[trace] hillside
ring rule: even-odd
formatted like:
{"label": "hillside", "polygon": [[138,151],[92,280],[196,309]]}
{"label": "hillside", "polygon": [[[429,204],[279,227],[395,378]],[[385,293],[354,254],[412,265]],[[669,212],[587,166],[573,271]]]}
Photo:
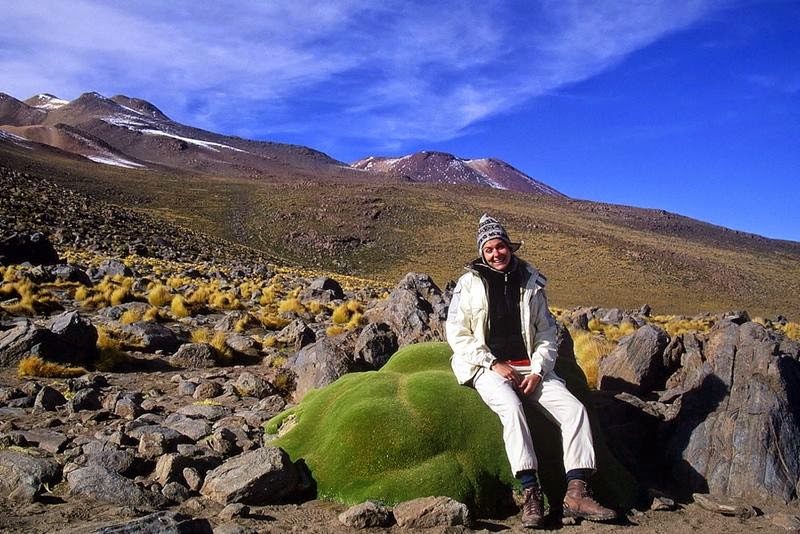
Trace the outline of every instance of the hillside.
{"label": "hillside", "polygon": [[513,238],[527,242],[519,252],[549,276],[548,297],[555,306],[591,305],[636,308],[647,302],[659,313],[687,314],[732,309],[747,309],[752,315],[800,317],[800,243],[772,240],[723,228],[666,212],[461,185],[413,183],[360,175],[343,179],[317,177],[306,168],[267,180],[214,177],[156,169],[146,171],[71,161],[55,156],[33,157],[28,150],[0,140],[0,153],[4,166],[47,178],[89,195],[265,252],[279,264],[317,268],[374,279],[391,286],[408,271],[428,272],[442,286],[459,276],[462,265],[475,256],[474,234],[477,218],[486,210],[503,220]]}

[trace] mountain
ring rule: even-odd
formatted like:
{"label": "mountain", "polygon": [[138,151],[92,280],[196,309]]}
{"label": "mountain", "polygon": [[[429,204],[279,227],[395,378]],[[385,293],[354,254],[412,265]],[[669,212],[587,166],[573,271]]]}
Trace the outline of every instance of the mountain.
{"label": "mountain", "polygon": [[566,196],[548,185],[532,178],[505,162],[494,158],[480,159],[463,159],[447,153],[431,151],[422,151],[417,153],[395,158],[370,156],[353,163],[352,167],[397,176],[403,176],[413,181],[455,184],[467,184],[521,192],[528,192],[550,196],[566,198]]}
{"label": "mountain", "polygon": [[67,153],[82,156],[100,164],[141,169],[163,167],[183,172],[200,173],[226,177],[278,178],[319,176],[334,177],[360,177],[359,172],[319,151],[303,146],[269,142],[252,141],[233,136],[227,136],[184,125],[170,119],[155,106],[143,100],[120,95],[109,98],[92,91],[69,102],[47,93],[36,95],[23,102],[0,92],[0,129],[27,140],[57,148]]}

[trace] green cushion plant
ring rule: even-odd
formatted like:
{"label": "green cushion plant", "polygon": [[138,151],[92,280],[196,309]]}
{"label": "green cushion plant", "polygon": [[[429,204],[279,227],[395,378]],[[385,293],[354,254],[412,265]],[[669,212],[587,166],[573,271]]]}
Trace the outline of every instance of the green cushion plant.
{"label": "green cushion plant", "polygon": [[[346,375],[327,387],[309,392],[300,404],[278,415],[264,426],[272,445],[282,447],[294,461],[304,459],[316,483],[319,496],[352,505],[372,498],[391,504],[423,496],[445,495],[467,504],[474,513],[488,516],[499,512],[508,501],[515,481],[510,472],[501,435],[500,421],[485,405],[472,388],[458,385],[449,367],[450,349],[446,343],[424,343],[408,346],[397,352],[381,370]],[[531,423],[534,427],[543,485],[550,498],[560,501],[564,488],[559,435],[555,427],[540,415],[531,413]],[[596,485],[598,495],[621,506],[631,504],[636,484],[602,446],[597,453],[609,474],[601,477],[614,483]],[[577,383],[587,391],[585,380]]]}

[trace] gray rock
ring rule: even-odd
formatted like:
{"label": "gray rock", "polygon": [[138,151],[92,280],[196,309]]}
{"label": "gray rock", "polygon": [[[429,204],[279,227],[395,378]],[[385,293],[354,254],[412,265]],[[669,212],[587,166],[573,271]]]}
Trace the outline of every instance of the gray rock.
{"label": "gray rock", "polygon": [[291,463],[287,454],[279,448],[269,447],[241,454],[226,461],[219,467],[209,472],[200,491],[201,494],[215,501],[226,505],[230,503],[261,504],[278,502],[293,493],[299,481],[298,469]]}
{"label": "gray rock", "polygon": [[316,341],[316,335],[304,320],[297,318],[275,335],[276,341],[297,351],[309,344]]}
{"label": "gray rock", "polygon": [[236,323],[248,316],[247,312],[238,310],[234,310],[229,312],[221,319],[215,323],[213,330],[229,332],[234,331]]}
{"label": "gray rock", "polygon": [[185,380],[183,380],[178,383],[177,388],[177,393],[182,396],[192,396],[196,390],[197,384]]}
{"label": "gray rock", "polygon": [[125,312],[134,311],[141,317],[150,307],[149,303],[141,302],[130,302],[122,304],[108,307],[99,310],[99,314],[112,320],[119,321]]}
{"label": "gray rock", "polygon": [[239,503],[233,503],[224,507],[222,511],[218,515],[219,518],[225,520],[230,520],[236,518],[240,518],[249,516],[250,510],[249,506]]}
{"label": "gray rock", "polygon": [[166,418],[163,424],[167,427],[172,429],[187,437],[193,441],[197,441],[211,433],[211,425],[207,422],[201,419],[193,419],[178,413],[173,413]]}
{"label": "gray rock", "polygon": [[143,433],[139,439],[138,450],[139,455],[145,458],[152,459],[163,455],[168,449],[168,445],[167,441],[162,433]]}
{"label": "gray rock", "polygon": [[703,346],[704,361],[681,399],[681,407],[672,436],[667,444],[668,460],[678,484],[698,492],[753,499],[759,502],[785,502],[797,498],[797,486],[800,475],[800,409],[797,394],[800,389],[800,364],[793,356],[780,353],[778,341],[760,325],[750,322],[739,325],[724,320],[714,326]]}
{"label": "gray rock", "polygon": [[65,434],[53,430],[40,428],[21,432],[27,442],[36,446],[40,449],[55,454],[59,453],[69,440]]}
{"label": "gray rock", "polygon": [[144,412],[140,404],[140,396],[126,395],[117,401],[114,406],[114,414],[119,417],[130,420],[136,419],[138,417]]}
{"label": "gray rock", "polygon": [[248,336],[237,333],[233,333],[226,336],[225,344],[236,353],[252,357],[257,357],[259,354],[259,345],[254,339]]}
{"label": "gray rock", "polygon": [[346,343],[342,343],[338,339],[324,338],[319,341],[305,347],[287,361],[287,365],[296,375],[294,398],[295,402],[299,402],[308,391],[325,386],[335,381],[340,377],[352,371],[361,370],[351,355],[346,349]]}
{"label": "gray rock", "polygon": [[156,506],[163,501],[152,494],[143,490],[132,481],[112,471],[96,465],[75,469],[67,475],[67,480],[70,494],[104,502],[112,503],[123,506],[129,506],[145,508]]}
{"label": "gray rock", "polygon": [[43,356],[54,361],[69,362],[91,362],[96,354],[96,344],[98,336],[96,329],[89,320],[83,317],[76,311],[67,311],[49,320],[46,325],[53,335],[54,348]]}
{"label": "gray rock", "polygon": [[104,527],[96,530],[91,534],[214,534],[215,531],[207,519],[195,519],[170,511],[160,511],[125,523]]}
{"label": "gray rock", "polygon": [[40,492],[44,485],[55,483],[61,475],[59,465],[50,460],[34,457],[28,454],[11,450],[0,450],[0,496],[8,497],[10,493],[22,488],[14,498],[27,502],[33,501]]}
{"label": "gray rock", "polygon": [[192,396],[196,399],[201,400],[217,397],[223,393],[223,387],[218,383],[214,381],[204,381],[197,386]]}
{"label": "gray rock", "polygon": [[199,491],[200,487],[201,487],[203,482],[203,478],[196,468],[192,467],[187,467],[182,470],[182,475],[188,487],[192,491]]}
{"label": "gray rock", "polygon": [[208,443],[210,448],[224,456],[228,456],[234,453],[238,449],[237,444],[237,437],[235,433],[228,428],[223,427],[215,430],[209,438]]}
{"label": "gray rock", "polygon": [[0,264],[5,265],[20,264],[28,262],[34,265],[49,265],[58,264],[60,261],[56,252],[52,244],[46,236],[40,232],[32,233],[16,233],[3,239],[0,242]]}
{"label": "gray rock", "polygon": [[190,495],[189,489],[183,485],[177,482],[169,482],[162,488],[161,493],[169,502],[176,503],[181,503],[187,500]]}
{"label": "gray rock", "polygon": [[692,495],[693,501],[706,510],[724,515],[739,517],[741,519],[747,519],[756,515],[756,510],[750,505],[739,499],[724,496],[716,495],[696,493]]}
{"label": "gray rock", "polygon": [[86,466],[96,465],[124,476],[133,472],[136,461],[135,457],[129,450],[121,450],[107,449],[86,455]]}
{"label": "gray rock", "polygon": [[264,413],[266,417],[271,417],[283,411],[286,406],[286,403],[280,395],[271,395],[262,399],[255,405],[254,410]]}
{"label": "gray rock", "polygon": [[344,292],[340,284],[334,279],[327,277],[319,277],[312,281],[311,284],[300,293],[300,297],[304,300],[309,300],[314,299],[325,303],[345,298]]}
{"label": "gray rock", "polygon": [[112,277],[118,275],[129,277],[134,275],[133,274],[132,270],[120,261],[113,259],[106,259],[97,268],[90,271],[89,275],[93,280],[98,281],[102,280],[106,276]]}
{"label": "gray rock", "polygon": [[364,362],[370,368],[379,370],[398,349],[397,337],[392,331],[388,325],[372,323],[363,328],[356,341],[354,354],[356,359]]}
{"label": "gray rock", "polygon": [[438,287],[428,275],[417,273],[408,273],[387,298],[365,312],[364,317],[369,323],[382,323],[388,325],[397,336],[399,346],[425,341],[438,341],[444,339],[444,329],[448,304]]}
{"label": "gray rock", "polygon": [[245,371],[240,374],[234,385],[239,394],[244,397],[254,397],[260,399],[264,398],[275,393],[274,387],[265,379],[252,373]]}
{"label": "gray rock", "polygon": [[350,528],[361,529],[375,527],[388,527],[392,522],[392,514],[390,510],[380,502],[368,501],[351,507],[337,516],[340,523]]}
{"label": "gray rock", "polygon": [[96,410],[101,408],[100,394],[97,390],[86,388],[78,390],[74,395],[73,398],[68,400],[68,407],[71,412],[76,412],[86,410]]}
{"label": "gray rock", "polygon": [[169,358],[169,362],[172,366],[189,369],[206,368],[215,367],[217,364],[215,356],[215,350],[208,343],[189,343],[181,345],[174,355]]}
{"label": "gray rock", "polygon": [[154,352],[158,350],[162,350],[168,352],[176,351],[181,344],[180,341],[174,332],[165,326],[158,323],[142,321],[120,326],[122,331],[134,340],[132,344],[139,350],[146,352]]}
{"label": "gray rock", "polygon": [[50,340],[52,335],[50,331],[45,328],[38,326],[26,321],[26,322],[5,331],[0,332],[0,366],[5,367],[17,365],[20,360],[38,350],[34,350],[34,347],[42,347]]}
{"label": "gray rock", "polygon": [[230,415],[234,412],[229,407],[220,405],[208,404],[190,404],[179,409],[176,413],[193,418],[200,418],[212,421],[214,421]]}
{"label": "gray rock", "polygon": [[86,286],[92,286],[92,281],[83,269],[71,264],[61,264],[53,267],[51,270],[52,275],[56,278],[65,281],[72,282],[76,282]]}
{"label": "gray rock", "polygon": [[398,525],[402,528],[429,528],[441,526],[469,525],[470,519],[467,506],[448,497],[425,497],[400,503],[395,506],[393,512]]}
{"label": "gray rock", "polygon": [[774,525],[785,530],[785,531],[795,533],[800,532],[800,516],[788,513],[778,513],[776,514],[771,514],[769,517],[770,522]]}
{"label": "gray rock", "polygon": [[66,398],[57,390],[49,386],[43,386],[35,397],[34,407],[46,411],[54,411],[59,406],[66,404]]}
{"label": "gray rock", "polygon": [[615,349],[600,362],[598,381],[601,390],[622,391],[633,393],[647,392],[662,386],[667,377],[664,366],[663,353],[669,339],[666,333],[660,328],[650,325],[646,325],[630,335],[623,338]]}

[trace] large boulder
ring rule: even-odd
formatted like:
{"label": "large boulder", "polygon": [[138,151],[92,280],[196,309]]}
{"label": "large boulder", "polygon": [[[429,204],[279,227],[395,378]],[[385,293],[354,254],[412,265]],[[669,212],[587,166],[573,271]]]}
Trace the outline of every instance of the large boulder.
{"label": "large boulder", "polygon": [[111,470],[99,465],[92,465],[87,467],[83,467],[70,472],[67,476],[67,480],[70,494],[85,497],[93,500],[125,506],[144,508],[149,508],[160,505],[163,500],[156,495],[142,489],[131,480],[126,478]]}
{"label": "large boulder", "polygon": [[267,447],[244,453],[230,459],[207,474],[200,493],[209,498],[222,504],[236,503],[259,504],[279,502],[293,493],[298,487],[300,476],[297,468],[290,460],[286,452],[274,447]]}
{"label": "large boulder", "polygon": [[338,338],[326,338],[306,346],[288,360],[286,364],[296,375],[294,397],[295,401],[300,401],[310,390],[322,387],[332,383],[345,374],[362,369],[354,358],[348,346],[352,343],[342,341]]}
{"label": "large boulder", "polygon": [[175,351],[181,345],[181,341],[174,332],[167,327],[155,322],[141,321],[121,326],[121,330],[129,339],[128,343],[132,348],[136,348],[145,352],[154,352],[158,350],[163,350],[169,352]]}
{"label": "large boulder", "polygon": [[800,362],[797,354],[781,353],[782,343],[760,325],[750,322],[739,325],[730,321],[722,321],[713,328],[703,346],[704,361],[690,376],[668,448],[668,459],[679,485],[689,491],[751,498],[760,501],[775,501],[784,502],[797,499],[800,486]]}
{"label": "large boulder", "polygon": [[44,328],[27,321],[0,333],[0,366],[5,367],[15,365],[26,356],[36,351],[46,344],[51,339],[52,335],[48,329]]}
{"label": "large boulder", "polygon": [[[390,504],[433,495],[446,496],[464,503],[478,514],[496,513],[510,501],[513,479],[504,450],[500,420],[484,404],[475,390],[458,384],[449,367],[450,349],[445,343],[426,343],[408,346],[397,352],[380,371],[347,374],[329,386],[309,392],[301,403],[273,418],[266,426],[268,440],[287,451],[293,460],[305,460],[320,494],[351,505],[375,499]],[[552,502],[561,502],[565,486],[559,431],[545,417],[534,411],[530,415],[532,427],[536,429],[537,454],[540,459],[540,475]],[[595,488],[602,501],[623,506],[634,504],[636,491],[635,482],[607,451],[600,435],[595,432],[595,444],[601,469],[595,478]],[[561,358],[557,370],[580,399],[589,394],[585,379],[573,359]]]}
{"label": "large boulder", "polygon": [[391,293],[388,298],[365,312],[364,317],[370,323],[382,323],[388,325],[396,335],[399,346],[420,342],[443,340],[448,304],[441,291],[428,274],[408,273]]}
{"label": "large boulder", "polygon": [[43,485],[55,483],[61,477],[61,470],[57,463],[50,460],[34,457],[28,454],[11,450],[0,450],[0,496],[30,502],[39,494]]}
{"label": "large boulder", "polygon": [[51,265],[58,264],[60,261],[56,252],[53,246],[44,234],[38,232],[30,234],[15,234],[0,241],[0,264],[4,265],[19,264],[24,262],[28,262],[34,265]]}
{"label": "large boulder", "polygon": [[83,317],[76,311],[67,311],[49,320],[46,324],[47,328],[51,331],[54,345],[43,357],[57,361],[82,363],[91,361],[95,356],[97,351],[96,346],[98,335],[96,328],[89,320]]}
{"label": "large boulder", "polygon": [[601,390],[625,391],[633,393],[645,392],[663,386],[666,376],[663,353],[669,342],[667,334],[661,329],[652,325],[647,325],[639,329],[634,333],[622,339],[614,350],[600,361],[598,381]]}

